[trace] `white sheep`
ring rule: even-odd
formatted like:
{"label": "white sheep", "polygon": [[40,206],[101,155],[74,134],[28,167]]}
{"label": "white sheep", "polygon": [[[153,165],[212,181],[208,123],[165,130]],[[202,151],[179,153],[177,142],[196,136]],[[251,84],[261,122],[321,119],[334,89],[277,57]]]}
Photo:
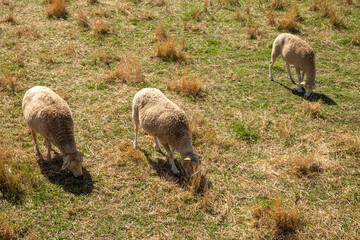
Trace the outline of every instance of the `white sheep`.
{"label": "white sheep", "polygon": [[[315,61],[315,54],[312,48],[304,41],[298,37],[287,33],[283,33],[278,36],[274,41],[272,51],[270,64],[269,71],[269,78],[272,82],[274,80],[273,76],[272,71],[273,66],[278,56],[281,55],[285,61],[287,70],[290,78],[293,83],[296,84],[293,79],[290,69],[290,64],[295,67],[298,78],[298,92],[301,93],[303,92],[302,84],[304,76],[306,73],[305,90],[305,97],[309,97],[315,87],[315,83],[319,83],[315,79],[316,72]],[[301,76],[300,70],[303,72]]]}
{"label": "white sheep", "polygon": [[30,128],[35,142],[37,156],[42,159],[41,153],[38,147],[36,136],[37,133],[44,137],[48,152],[47,159],[51,161],[51,150],[55,152],[51,147],[51,143],[58,147],[62,154],[64,162],[63,169],[68,168],[76,178],[82,175],[82,165],[83,157],[82,152],[78,151],[75,142],[73,130],[74,126],[71,111],[65,100],[64,100],[50,89],[42,86],[37,86],[28,90],[25,94],[22,103],[22,108],[25,121]]}
{"label": "white sheep", "polygon": [[189,177],[191,177],[197,170],[201,163],[201,156],[193,152],[192,141],[191,135],[189,129],[189,121],[184,111],[166,97],[160,90],[153,88],[144,88],[135,94],[132,106],[132,115],[135,128],[135,133],[134,148],[138,148],[137,138],[138,136],[138,128],[139,124],[144,129],[147,134],[154,137],[155,149],[157,152],[161,152],[159,141],[164,147],[168,155],[168,158],[172,168],[172,173],[177,174],[178,170],[175,165],[174,160],[174,150],[177,150],[180,154],[182,159],[181,164]]}

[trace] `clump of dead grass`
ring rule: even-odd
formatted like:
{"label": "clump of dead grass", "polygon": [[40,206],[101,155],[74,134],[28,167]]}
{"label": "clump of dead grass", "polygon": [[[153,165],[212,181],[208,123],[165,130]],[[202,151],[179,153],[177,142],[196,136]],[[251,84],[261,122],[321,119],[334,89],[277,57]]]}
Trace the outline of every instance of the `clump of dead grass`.
{"label": "clump of dead grass", "polygon": [[336,11],[334,9],[330,9],[329,16],[329,23],[332,25],[337,28],[345,28],[345,24],[342,18],[337,16]]}
{"label": "clump of dead grass", "polygon": [[252,26],[247,27],[246,30],[247,35],[249,39],[255,39],[259,36],[260,32],[258,28],[258,26],[256,23],[255,25],[251,27]]}
{"label": "clump of dead grass", "polygon": [[272,11],[270,11],[267,16],[268,24],[271,26],[276,26],[276,16],[274,12]]}
{"label": "clump of dead grass", "polygon": [[347,155],[356,157],[360,156],[360,138],[358,134],[351,133],[353,134],[344,134],[339,137],[335,143],[335,148],[339,150],[337,151],[340,152],[347,154]]}
{"label": "clump of dead grass", "polygon": [[3,19],[3,22],[10,23],[13,25],[17,24],[17,21],[16,21],[14,13],[11,13]]}
{"label": "clump of dead grass", "polygon": [[97,4],[100,2],[97,0],[87,0],[87,3],[91,5]]}
{"label": "clump of dead grass", "polygon": [[261,226],[269,228],[272,232],[275,239],[289,239],[294,235],[296,230],[300,227],[300,220],[301,218],[299,214],[296,209],[286,209],[278,199],[274,204],[269,207],[259,206],[261,207],[255,207],[251,212],[252,216],[254,217],[257,222],[257,226],[261,225]]}
{"label": "clump of dead grass", "polygon": [[[299,30],[299,26],[297,22],[299,18],[299,15],[296,2],[295,2],[290,10],[285,15],[285,16],[277,21],[277,28],[282,30],[286,30],[292,32],[298,32]],[[269,20],[269,16],[268,19],[269,23],[270,22]]]}
{"label": "clump of dead grass", "polygon": [[158,26],[157,26],[155,34],[156,40],[161,41],[166,41],[168,39],[168,35],[162,24],[158,24]]}
{"label": "clump of dead grass", "polygon": [[358,46],[360,46],[360,31],[358,31],[352,38],[350,42],[352,44]]}
{"label": "clump of dead grass", "polygon": [[194,146],[199,146],[205,144],[209,145],[213,145],[214,144],[219,145],[216,132],[214,128],[207,123],[206,123],[205,119],[201,118],[197,118],[192,121],[191,122],[190,126],[190,130],[192,138],[192,142]]}
{"label": "clump of dead grass", "polygon": [[79,9],[77,12],[78,17],[77,15],[78,24],[83,27],[88,28],[90,27],[90,21],[88,17],[85,12]]}
{"label": "clump of dead grass", "polygon": [[218,3],[225,5],[236,5],[240,4],[239,0],[218,0]]}
{"label": "clump of dead grass", "polygon": [[323,104],[322,100],[320,100],[316,102],[306,102],[304,108],[306,113],[313,115],[311,116],[316,116],[318,115],[320,110],[323,105]]}
{"label": "clump of dead grass", "polygon": [[286,141],[288,141],[290,138],[295,125],[296,117],[296,115],[291,121],[285,120],[280,121],[276,126],[278,131],[279,136],[285,140]]}
{"label": "clump of dead grass", "polygon": [[18,239],[18,237],[14,230],[9,221],[5,220],[4,218],[0,218],[0,239],[5,240],[14,240]]}
{"label": "clump of dead grass", "polygon": [[96,20],[94,24],[94,28],[93,28],[95,33],[100,34],[108,34],[110,31],[110,29],[106,24],[103,18],[100,18]]}
{"label": "clump of dead grass", "polygon": [[52,2],[51,3],[47,5],[46,10],[47,16],[50,18],[54,17],[55,18],[66,18],[67,14],[66,8],[66,4],[65,0],[52,0]]}
{"label": "clump of dead grass", "polygon": [[284,0],[272,0],[270,5],[271,7],[271,8],[279,10],[279,9],[283,9],[284,8],[286,4]]}
{"label": "clump of dead grass", "polygon": [[149,0],[148,3],[154,6],[160,7],[161,6],[167,5],[166,1],[164,0]]}
{"label": "clump of dead grass", "polygon": [[241,10],[237,9],[235,13],[235,20],[239,21],[243,23],[247,21],[247,17],[243,14]]}
{"label": "clump of dead grass", "polygon": [[352,0],[343,0],[343,2],[349,5],[354,5],[354,1]]}
{"label": "clump of dead grass", "polygon": [[198,76],[194,75],[192,76],[188,74],[188,70],[183,75],[179,77],[180,76],[174,75],[172,78],[168,83],[167,86],[168,89],[179,93],[182,95],[189,95],[195,97],[199,97],[201,96],[201,92],[202,86],[201,88],[201,83]]}
{"label": "clump of dead grass", "polygon": [[119,62],[114,71],[109,73],[108,72],[107,78],[109,81],[113,81],[118,79],[125,83],[138,83],[142,81],[143,79],[143,74],[142,69],[140,63],[137,58],[136,55],[132,57],[124,57],[126,56],[121,57]]}
{"label": "clump of dead grass", "polygon": [[120,141],[120,142],[117,146],[118,152],[117,150],[116,154],[119,159],[118,164],[127,164],[130,162],[136,164],[143,161],[144,157],[144,155],[138,150],[133,148],[132,142],[126,141],[122,140],[124,141]]}
{"label": "clump of dead grass", "polygon": [[320,2],[321,16],[324,17],[328,17],[330,12],[329,6],[327,0],[323,0]]}
{"label": "clump of dead grass", "polygon": [[15,93],[16,83],[16,77],[12,75],[9,71],[6,71],[4,76],[0,76],[0,87],[4,89],[8,88],[9,89],[14,93]]}
{"label": "clump of dead grass", "polygon": [[293,163],[295,172],[299,174],[304,176],[308,176],[313,172],[321,172],[321,169],[319,163],[315,161],[315,159],[314,154],[309,154],[305,155],[301,155],[297,156],[293,159]]}

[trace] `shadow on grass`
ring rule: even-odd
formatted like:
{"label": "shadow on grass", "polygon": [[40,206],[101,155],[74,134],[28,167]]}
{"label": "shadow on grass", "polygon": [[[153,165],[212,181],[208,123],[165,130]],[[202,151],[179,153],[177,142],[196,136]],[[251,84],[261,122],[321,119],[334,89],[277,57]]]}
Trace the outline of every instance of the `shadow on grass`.
{"label": "shadow on grass", "polygon": [[298,96],[310,102],[316,102],[320,100],[325,104],[328,105],[337,105],[337,103],[332,99],[324,94],[322,94],[314,92],[311,94],[310,98],[306,98],[304,97],[304,93],[298,93],[297,89],[292,89],[279,82],[275,81],[274,82],[288,90],[293,94]]}
{"label": "shadow on grass", "polygon": [[[164,179],[175,183],[180,187],[184,189],[189,189],[191,185],[191,184],[187,178],[184,171],[177,161],[175,161],[175,166],[179,169],[179,173],[175,175],[171,170],[171,165],[167,162],[160,158],[152,159],[146,150],[142,149],[138,149],[142,152],[143,152],[148,162],[151,166],[157,173],[159,177]],[[212,187],[212,183],[211,182],[207,180],[205,176],[201,175],[200,184],[196,189],[196,194],[203,195],[206,190]],[[166,157],[167,156],[163,153],[159,153],[161,154]],[[207,184],[207,187],[205,187],[205,184]]]}
{"label": "shadow on grass", "polygon": [[83,177],[75,178],[71,172],[67,171],[66,172],[61,170],[62,166],[62,157],[54,157],[51,161],[43,160],[38,159],[38,164],[40,168],[41,172],[49,181],[62,187],[64,191],[72,193],[76,195],[88,194],[92,192],[93,190],[94,183],[90,174],[84,167],[83,170]]}

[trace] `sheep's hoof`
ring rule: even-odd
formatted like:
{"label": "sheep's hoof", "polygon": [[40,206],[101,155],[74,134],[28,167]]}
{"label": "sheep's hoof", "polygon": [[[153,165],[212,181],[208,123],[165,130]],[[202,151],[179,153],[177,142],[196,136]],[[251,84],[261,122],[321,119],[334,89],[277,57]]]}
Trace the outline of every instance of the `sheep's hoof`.
{"label": "sheep's hoof", "polygon": [[274,81],[274,78],[273,77],[269,77],[270,82],[271,81]]}
{"label": "sheep's hoof", "polygon": [[172,171],[176,176],[178,174],[178,170],[175,168],[176,169],[172,169]]}

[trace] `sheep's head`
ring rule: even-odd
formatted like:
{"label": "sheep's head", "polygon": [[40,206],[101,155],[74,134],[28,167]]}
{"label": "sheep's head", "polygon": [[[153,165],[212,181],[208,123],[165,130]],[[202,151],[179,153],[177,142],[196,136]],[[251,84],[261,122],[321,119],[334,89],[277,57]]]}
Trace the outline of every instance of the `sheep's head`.
{"label": "sheep's head", "polygon": [[83,175],[82,166],[83,156],[82,152],[78,151],[77,151],[74,153],[65,155],[64,158],[64,164],[63,169],[64,169],[68,168],[73,174],[75,177],[79,177]]}
{"label": "sheep's head", "polygon": [[182,159],[181,165],[182,163],[182,166],[189,178],[192,176],[196,173],[198,168],[201,164],[201,163],[200,159],[202,158],[201,156],[195,153],[193,153]]}
{"label": "sheep's head", "polygon": [[308,98],[311,94],[314,88],[315,88],[315,84],[319,84],[319,82],[317,81],[313,81],[309,82],[302,82],[301,84],[302,86],[305,90],[305,97]]}

